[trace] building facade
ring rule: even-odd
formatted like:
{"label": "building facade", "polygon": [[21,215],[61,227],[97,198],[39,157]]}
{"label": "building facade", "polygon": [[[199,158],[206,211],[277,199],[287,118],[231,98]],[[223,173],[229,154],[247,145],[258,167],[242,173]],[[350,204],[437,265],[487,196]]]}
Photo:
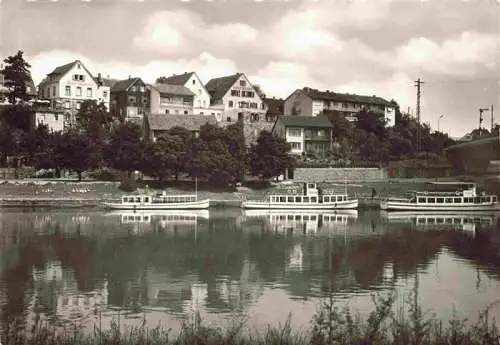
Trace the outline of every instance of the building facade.
{"label": "building facade", "polygon": [[109,111],[110,105],[110,88],[103,83],[100,74],[96,78],[88,71],[81,61],[77,60],[67,64],[57,67],[50,73],[46,77],[38,86],[38,95],[39,99],[50,101],[50,107],[55,110],[63,110],[65,119],[66,125],[73,125],[76,120],[76,115],[80,109],[81,103],[85,100],[96,100],[98,103],[103,102]]}
{"label": "building facade", "polygon": [[332,149],[333,137],[332,125],[326,116],[322,115],[314,117],[294,116],[279,116],[272,129],[272,133],[286,140],[291,146],[291,153],[299,155],[307,153],[313,153],[320,154],[328,152]]}
{"label": "building facade", "polygon": [[112,86],[111,90],[110,111],[117,116],[128,121],[142,121],[147,114],[149,114],[150,108],[150,91],[145,83],[139,78],[130,78],[118,81]]}
{"label": "building facade", "polygon": [[337,111],[344,115],[347,120],[352,121],[356,121],[356,114],[362,110],[371,111],[383,115],[387,126],[395,126],[395,106],[381,97],[337,93],[329,91],[321,91],[306,87],[295,91],[285,99],[284,106],[284,111],[286,115],[312,116],[316,116],[325,110]]}
{"label": "building facade", "polygon": [[207,90],[211,96],[211,106],[219,106],[223,109],[222,122],[228,124],[233,123],[239,120],[246,119],[253,122],[263,121],[265,115],[267,111],[266,105],[258,94],[255,89],[246,76],[242,73],[238,73],[234,75],[218,78],[211,79],[206,85]]}
{"label": "building facade", "polygon": [[194,94],[193,103],[193,114],[206,115],[213,115],[220,121],[222,118],[223,107],[219,106],[210,106],[211,97],[205,86],[203,84],[198,76],[195,72],[186,73],[178,75],[173,75],[167,78],[163,78],[161,82],[166,84],[173,85],[183,86],[187,88]]}
{"label": "building facade", "polygon": [[184,86],[161,83],[148,86],[150,93],[150,114],[183,115],[188,115],[193,114],[194,102],[194,93]]}
{"label": "building facade", "polygon": [[214,115],[201,116],[198,114],[180,115],[158,114],[151,114],[146,117],[145,126],[145,138],[154,142],[160,136],[166,133],[170,129],[174,127],[182,127],[190,130],[195,137],[199,133],[201,126],[206,124],[217,125],[217,121]]}
{"label": "building facade", "polygon": [[269,122],[273,122],[274,123],[278,117],[284,115],[284,100],[282,99],[270,98],[264,98],[263,101],[266,105],[267,111],[265,115],[265,120]]}

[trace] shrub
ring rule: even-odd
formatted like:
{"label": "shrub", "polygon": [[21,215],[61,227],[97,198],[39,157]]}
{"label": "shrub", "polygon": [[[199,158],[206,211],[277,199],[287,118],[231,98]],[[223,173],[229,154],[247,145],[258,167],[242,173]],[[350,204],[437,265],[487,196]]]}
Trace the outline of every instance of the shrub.
{"label": "shrub", "polygon": [[93,171],[89,173],[89,177],[96,180],[101,181],[115,181],[119,180],[120,176],[120,174],[116,171],[112,169],[108,168],[101,168],[103,169],[98,169]]}

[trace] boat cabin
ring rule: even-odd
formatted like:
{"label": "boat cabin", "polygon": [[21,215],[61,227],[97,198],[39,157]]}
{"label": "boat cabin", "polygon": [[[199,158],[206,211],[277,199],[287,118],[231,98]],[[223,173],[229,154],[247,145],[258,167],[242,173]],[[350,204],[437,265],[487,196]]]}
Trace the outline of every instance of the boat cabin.
{"label": "boat cabin", "polygon": [[426,191],[414,191],[411,200],[412,203],[422,204],[441,205],[445,204],[447,205],[451,204],[455,205],[460,204],[491,204],[496,203],[498,199],[496,195],[486,195],[483,191],[480,196],[477,189],[477,184],[469,182],[433,182],[428,184],[428,187]]}
{"label": "boat cabin", "polygon": [[316,183],[304,183],[303,188],[302,194],[294,193],[287,193],[270,195],[268,200],[272,203],[285,204],[321,203],[333,203],[349,201],[347,195],[341,194],[331,194],[325,195],[321,189],[317,187]]}
{"label": "boat cabin", "polygon": [[151,204],[152,202],[152,197],[149,195],[131,195],[129,196],[123,196],[122,199],[122,203],[125,204]]}

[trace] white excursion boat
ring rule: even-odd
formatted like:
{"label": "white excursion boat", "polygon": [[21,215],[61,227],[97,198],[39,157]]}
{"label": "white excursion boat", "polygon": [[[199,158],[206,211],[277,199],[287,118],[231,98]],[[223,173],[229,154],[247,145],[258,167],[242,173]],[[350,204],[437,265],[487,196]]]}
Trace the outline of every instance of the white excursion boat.
{"label": "white excursion boat", "polygon": [[500,210],[500,205],[496,195],[489,195],[484,192],[478,192],[478,188],[476,183],[468,182],[432,182],[428,184],[428,190],[424,191],[416,191],[412,192],[410,197],[406,198],[390,198],[381,201],[380,206],[381,210],[398,210],[415,211],[419,210],[440,211],[444,210],[451,211],[491,211]]}
{"label": "white excursion boat", "polygon": [[195,194],[168,194],[164,191],[159,193],[131,194],[122,196],[120,202],[104,202],[104,207],[109,209],[134,210],[171,210],[194,209],[207,209],[210,205],[210,199],[198,199],[197,186],[197,180],[195,183]]}
{"label": "white excursion boat", "polygon": [[356,209],[358,206],[358,200],[349,198],[346,190],[341,193],[327,191],[323,191],[317,187],[315,183],[304,183],[302,193],[295,191],[286,192],[268,195],[265,200],[242,200],[242,208],[247,209],[299,209],[303,210],[308,209],[321,209],[325,210],[336,209]]}

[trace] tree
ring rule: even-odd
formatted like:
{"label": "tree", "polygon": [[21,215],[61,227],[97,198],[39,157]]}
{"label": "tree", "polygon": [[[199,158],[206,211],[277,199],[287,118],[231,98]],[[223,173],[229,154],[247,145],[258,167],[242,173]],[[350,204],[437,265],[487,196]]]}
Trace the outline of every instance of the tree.
{"label": "tree", "polygon": [[61,160],[63,167],[77,172],[79,182],[82,178],[82,172],[89,169],[96,168],[98,165],[99,160],[97,156],[91,140],[84,134],[76,130],[70,130],[62,135],[61,141],[59,142],[55,153]]}
{"label": "tree", "polygon": [[109,142],[105,148],[104,157],[107,163],[112,167],[118,170],[126,171],[130,177],[131,173],[136,170],[140,170],[143,162],[144,145],[141,139],[141,128],[136,124],[127,122],[119,125],[111,130]]}
{"label": "tree", "polygon": [[260,133],[257,143],[251,146],[249,154],[249,169],[252,176],[259,176],[263,181],[281,175],[285,170],[294,166],[295,160],[289,154],[291,147],[284,139],[274,135],[270,132],[265,130]]}
{"label": "tree", "polygon": [[8,96],[9,103],[16,104],[18,100],[27,101],[31,98],[27,93],[27,89],[26,84],[31,81],[31,75],[29,70],[32,66],[23,59],[23,51],[19,50],[15,55],[7,57],[4,61],[5,65],[4,69],[1,71],[5,79],[5,86],[10,89]]}
{"label": "tree", "polygon": [[243,129],[243,125],[240,123],[236,123],[230,125],[225,128],[225,141],[227,145],[229,152],[235,160],[236,176],[237,180],[242,181],[244,180],[248,163],[246,158],[248,158]]}

